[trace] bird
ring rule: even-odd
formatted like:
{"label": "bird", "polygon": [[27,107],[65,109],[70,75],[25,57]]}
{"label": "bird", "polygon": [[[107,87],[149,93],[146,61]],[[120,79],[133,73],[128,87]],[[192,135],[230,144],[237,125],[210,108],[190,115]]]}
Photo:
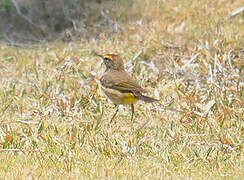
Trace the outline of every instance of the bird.
{"label": "bird", "polygon": [[119,105],[124,105],[129,104],[131,107],[131,121],[133,121],[134,113],[134,104],[139,100],[141,100],[147,103],[151,103],[159,100],[144,95],[142,94],[148,92],[143,88],[137,84],[137,83],[130,74],[126,71],[124,67],[124,63],[122,59],[119,55],[113,54],[98,55],[100,54],[95,53],[95,55],[101,57],[106,67],[106,69],[104,73],[100,79],[100,82],[102,86],[102,88],[106,95],[114,104],[117,109],[111,119],[110,121],[111,123],[119,111],[118,106]]}

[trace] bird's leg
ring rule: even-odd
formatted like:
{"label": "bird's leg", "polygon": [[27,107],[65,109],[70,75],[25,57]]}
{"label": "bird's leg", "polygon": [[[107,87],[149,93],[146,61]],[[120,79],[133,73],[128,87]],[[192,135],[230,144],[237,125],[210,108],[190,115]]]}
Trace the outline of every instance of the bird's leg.
{"label": "bird's leg", "polygon": [[111,123],[115,117],[119,110],[119,108],[116,104],[115,107],[117,107],[117,109],[111,119],[110,122]]}
{"label": "bird's leg", "polygon": [[132,112],[131,117],[131,121],[133,121],[134,113],[134,106],[135,105],[131,104],[131,114]]}

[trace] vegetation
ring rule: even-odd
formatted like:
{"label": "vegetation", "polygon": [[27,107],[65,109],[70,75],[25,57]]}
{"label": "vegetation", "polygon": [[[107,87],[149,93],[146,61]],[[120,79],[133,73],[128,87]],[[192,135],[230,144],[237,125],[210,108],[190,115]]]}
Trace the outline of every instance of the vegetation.
{"label": "vegetation", "polygon": [[[239,15],[229,19],[231,12],[242,6],[240,1],[221,0],[205,1],[184,0],[180,1],[146,0],[138,0],[128,5],[123,1],[116,1],[114,4],[110,1],[103,2],[104,9],[108,8],[107,17],[109,28],[98,36],[67,43],[58,40],[48,44],[36,44],[28,48],[12,47],[0,44],[0,178],[13,179],[48,179],[55,178],[66,179],[70,178],[97,179],[109,178],[114,179],[152,179],[244,179],[244,156],[243,152],[244,132],[244,50],[243,17]],[[158,103],[149,104],[137,103],[135,111],[136,115],[135,122],[130,122],[130,113],[129,106],[121,106],[119,114],[111,124],[109,121],[115,110],[114,106],[106,97],[102,91],[99,79],[104,71],[101,60],[93,55],[93,51],[101,53],[119,53],[126,63],[126,68],[153,97],[160,99]],[[123,7],[128,8],[127,12]]]}

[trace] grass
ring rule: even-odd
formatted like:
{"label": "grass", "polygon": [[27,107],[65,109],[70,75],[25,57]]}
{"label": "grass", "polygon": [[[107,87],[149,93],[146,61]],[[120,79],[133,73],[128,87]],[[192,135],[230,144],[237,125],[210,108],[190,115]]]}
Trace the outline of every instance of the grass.
{"label": "grass", "polygon": [[[215,1],[170,1],[150,0],[138,1],[130,5],[131,11],[123,11],[122,16],[118,21],[123,30],[116,33],[108,31],[96,38],[78,43],[66,44],[55,42],[41,47],[25,49],[0,45],[0,162],[0,178],[15,179],[24,179],[28,178],[41,179],[59,178],[64,179],[78,178],[87,179],[147,179],[151,178],[158,179],[243,179],[244,175],[243,137],[244,133],[243,123],[244,117],[244,90],[243,23],[241,15],[227,21],[226,16],[242,5],[241,3],[227,0]],[[136,118],[134,123],[130,122],[130,107],[120,107],[120,113],[112,123],[108,123],[115,110],[112,103],[106,98],[99,83],[99,79],[104,71],[104,67],[99,59],[92,54],[93,49],[100,53],[118,53],[125,59],[127,70],[137,79],[138,83],[149,90],[149,95],[160,99],[159,103],[148,104],[140,103],[136,105]],[[129,23],[125,23],[131,16],[136,17]],[[118,13],[115,8],[120,8],[117,3],[113,10]]]}

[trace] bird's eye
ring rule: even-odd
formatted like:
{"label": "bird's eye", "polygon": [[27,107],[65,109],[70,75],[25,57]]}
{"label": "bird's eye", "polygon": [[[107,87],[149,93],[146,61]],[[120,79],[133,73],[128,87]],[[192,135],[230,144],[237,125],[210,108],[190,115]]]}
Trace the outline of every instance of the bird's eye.
{"label": "bird's eye", "polygon": [[105,61],[109,61],[112,60],[106,57],[104,59]]}

